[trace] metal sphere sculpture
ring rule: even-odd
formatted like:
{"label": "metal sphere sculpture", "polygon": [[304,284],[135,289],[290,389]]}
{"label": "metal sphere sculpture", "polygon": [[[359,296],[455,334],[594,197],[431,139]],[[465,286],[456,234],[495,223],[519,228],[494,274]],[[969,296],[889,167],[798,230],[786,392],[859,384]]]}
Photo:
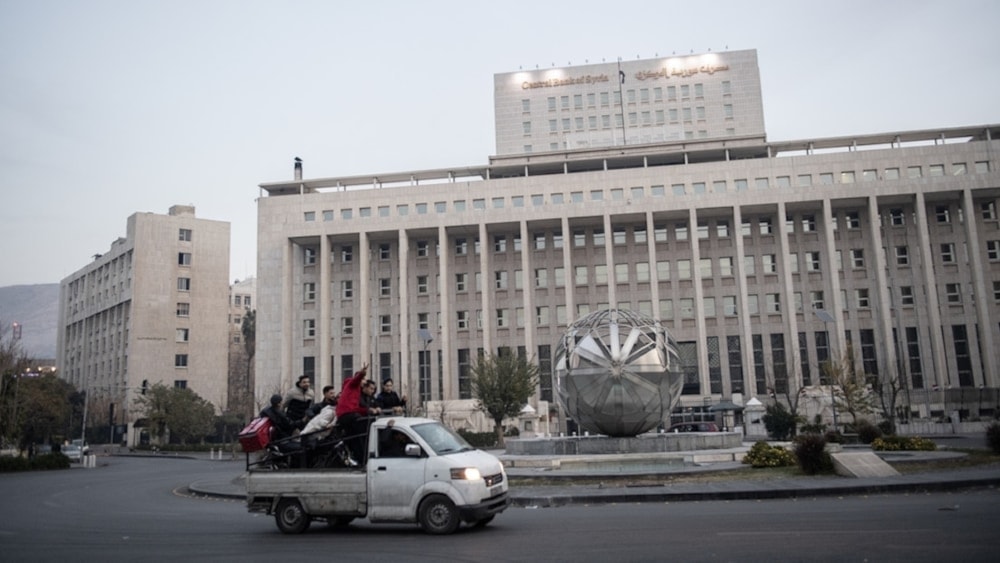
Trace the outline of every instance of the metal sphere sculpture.
{"label": "metal sphere sculpture", "polygon": [[659,322],[649,317],[624,309],[606,309],[589,314],[569,326],[557,345],[555,370],[557,398],[563,408],[584,430],[615,437],[635,436],[652,429],[669,415],[680,396],[683,382],[676,342]]}

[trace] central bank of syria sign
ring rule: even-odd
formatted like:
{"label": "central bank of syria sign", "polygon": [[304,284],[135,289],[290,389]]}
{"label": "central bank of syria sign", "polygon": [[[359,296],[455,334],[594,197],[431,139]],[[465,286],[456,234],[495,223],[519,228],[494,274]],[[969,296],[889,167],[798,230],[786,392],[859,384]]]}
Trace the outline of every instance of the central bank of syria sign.
{"label": "central bank of syria sign", "polygon": [[524,81],[521,86],[522,90],[526,90],[538,88],[544,88],[598,83],[609,82],[609,76],[605,74],[594,75],[588,74],[583,76],[533,81]]}

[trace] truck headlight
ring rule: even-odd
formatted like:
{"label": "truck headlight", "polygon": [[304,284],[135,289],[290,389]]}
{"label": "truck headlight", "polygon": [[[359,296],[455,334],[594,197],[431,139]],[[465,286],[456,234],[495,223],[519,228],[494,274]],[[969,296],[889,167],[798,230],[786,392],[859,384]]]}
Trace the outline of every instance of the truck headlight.
{"label": "truck headlight", "polygon": [[450,471],[451,479],[456,480],[477,480],[481,479],[481,474],[478,468],[472,467],[466,468],[452,468]]}

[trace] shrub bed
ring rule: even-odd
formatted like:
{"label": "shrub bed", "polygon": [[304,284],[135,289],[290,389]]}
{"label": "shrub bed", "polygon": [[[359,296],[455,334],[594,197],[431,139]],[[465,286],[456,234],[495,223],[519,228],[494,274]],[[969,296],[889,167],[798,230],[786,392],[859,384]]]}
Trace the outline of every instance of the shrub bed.
{"label": "shrub bed", "polygon": [[993,422],[986,428],[986,438],[987,444],[993,453],[1000,454],[1000,422]]}
{"label": "shrub bed", "polygon": [[908,437],[891,435],[877,438],[872,441],[871,446],[874,451],[933,451],[937,449],[936,443],[928,439],[920,437]]}
{"label": "shrub bed", "polygon": [[497,446],[497,437],[495,432],[474,432],[462,429],[461,429],[456,432],[465,439],[472,446],[476,448],[493,448]]}
{"label": "shrub bed", "polygon": [[31,459],[20,457],[0,457],[0,472],[6,472],[36,470],[68,469],[71,463],[68,457],[58,452],[53,453],[38,455]]}
{"label": "shrub bed", "polygon": [[825,449],[827,442],[824,436],[815,433],[801,434],[795,440],[794,453],[800,468],[806,475],[813,475],[821,473],[832,473],[834,469],[832,459]]}
{"label": "shrub bed", "polygon": [[765,441],[757,441],[743,458],[742,463],[749,464],[754,468],[775,467],[783,467],[796,465],[796,459],[793,453],[781,446],[773,446]]}

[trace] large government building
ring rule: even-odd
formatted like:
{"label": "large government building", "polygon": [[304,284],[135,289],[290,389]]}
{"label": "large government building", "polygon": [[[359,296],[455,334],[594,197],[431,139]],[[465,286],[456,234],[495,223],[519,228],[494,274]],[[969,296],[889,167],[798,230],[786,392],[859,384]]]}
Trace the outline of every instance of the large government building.
{"label": "large government building", "polygon": [[145,388],[158,384],[191,389],[221,410],[227,405],[227,384],[230,305],[229,267],[230,223],[195,217],[195,207],[178,205],[171,207],[168,214],[136,213],[128,218],[125,236],[114,241],[107,252],[95,256],[92,262],[61,281],[57,359],[60,377],[88,394],[88,408],[104,426],[110,419],[117,428],[114,443],[126,438],[131,445],[138,440],[139,429],[132,429],[142,413],[135,412],[134,398]]}
{"label": "large government building", "polygon": [[285,390],[300,373],[314,376],[317,385],[337,384],[368,360],[376,378],[393,377],[415,402],[472,398],[468,371],[480,352],[518,351],[532,356],[543,372],[537,400],[552,400],[552,358],[560,335],[575,318],[605,307],[629,308],[661,320],[678,341],[686,375],[681,407],[691,410],[734,397],[739,402],[821,385],[821,363],[849,356],[858,371],[902,383],[899,412],[902,417],[993,414],[1000,375],[1000,174],[998,164],[1000,124],[772,142],[766,139],[756,51],[739,51],[513,72],[495,75],[496,153],[486,165],[307,179],[297,161],[292,180],[261,184],[258,228],[257,396]]}

